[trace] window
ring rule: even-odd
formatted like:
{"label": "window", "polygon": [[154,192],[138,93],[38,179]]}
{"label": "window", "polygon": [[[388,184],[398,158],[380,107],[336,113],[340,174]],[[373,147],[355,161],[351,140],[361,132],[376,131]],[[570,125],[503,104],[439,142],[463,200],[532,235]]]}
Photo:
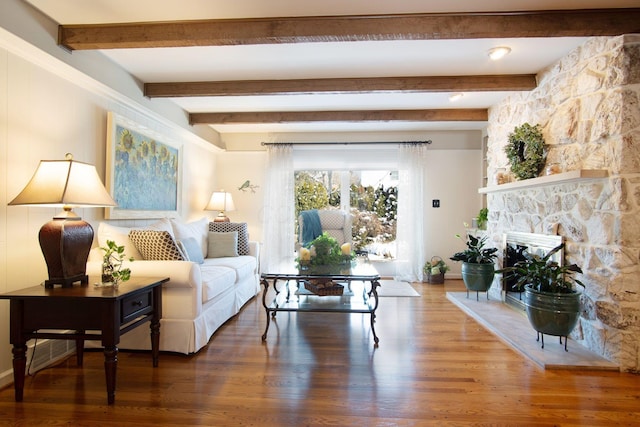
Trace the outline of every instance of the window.
{"label": "window", "polygon": [[371,258],[395,258],[396,223],[397,215],[397,195],[398,171],[382,170],[364,170],[354,171],[332,170],[301,170],[295,172],[295,218],[302,211],[312,209],[338,209],[350,211],[352,216],[352,232],[353,244],[356,251],[368,253]]}

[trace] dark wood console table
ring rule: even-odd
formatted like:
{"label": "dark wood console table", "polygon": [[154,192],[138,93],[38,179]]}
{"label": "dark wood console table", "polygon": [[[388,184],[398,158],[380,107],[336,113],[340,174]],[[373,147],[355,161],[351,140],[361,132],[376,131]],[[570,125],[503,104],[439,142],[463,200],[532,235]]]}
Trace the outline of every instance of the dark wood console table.
{"label": "dark wood console table", "polygon": [[[161,285],[170,278],[155,278],[133,277],[115,289],[111,287],[97,287],[91,284],[98,281],[91,277],[88,285],[78,285],[68,288],[56,287],[48,289],[43,286],[36,286],[2,294],[0,299],[10,299],[10,341],[13,346],[13,367],[15,394],[15,401],[22,401],[26,366],[27,341],[32,338],[76,340],[77,364],[82,367],[83,359],[84,340],[100,340],[104,348],[105,370],[108,404],[114,404],[115,396],[118,344],[122,334],[150,320],[153,367],[157,367],[159,350],[159,334],[162,305]],[[72,330],[74,333],[39,332],[39,330]],[[100,331],[93,333],[87,331]]]}

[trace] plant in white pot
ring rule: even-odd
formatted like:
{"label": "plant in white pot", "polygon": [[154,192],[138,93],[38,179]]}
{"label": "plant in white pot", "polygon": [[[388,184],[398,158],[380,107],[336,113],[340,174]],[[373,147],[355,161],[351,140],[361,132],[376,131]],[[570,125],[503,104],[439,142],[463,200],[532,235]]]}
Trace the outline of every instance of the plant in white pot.
{"label": "plant in white pot", "polygon": [[476,291],[476,296],[478,300],[478,292],[487,292],[491,286],[493,281],[495,270],[494,263],[497,256],[497,248],[485,248],[487,236],[481,238],[468,234],[466,244],[468,248],[463,251],[455,253],[450,259],[454,261],[462,261],[462,277],[467,289],[467,298],[469,290]]}
{"label": "plant in white pot", "polygon": [[580,300],[582,292],[576,285],[584,287],[583,283],[572,275],[583,271],[577,264],[562,265],[551,258],[564,247],[564,243],[552,249],[546,254],[542,256],[524,251],[522,255],[524,259],[516,262],[514,266],[501,269],[496,273],[503,273],[505,278],[512,277],[516,279],[514,288],[524,292],[524,302],[529,322],[537,332],[537,339],[542,341],[542,348],[544,348],[544,334],[558,336],[562,344],[562,337],[565,337],[565,352],[567,348],[567,337],[575,327],[579,318],[581,309]]}

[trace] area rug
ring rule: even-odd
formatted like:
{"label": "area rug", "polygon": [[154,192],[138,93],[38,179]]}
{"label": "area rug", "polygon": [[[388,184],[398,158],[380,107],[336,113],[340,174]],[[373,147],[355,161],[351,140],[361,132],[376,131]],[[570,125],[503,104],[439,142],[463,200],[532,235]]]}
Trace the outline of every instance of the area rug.
{"label": "area rug", "polygon": [[420,295],[408,282],[404,282],[392,280],[380,280],[379,282],[381,286],[377,288],[377,292],[379,297],[419,297]]}

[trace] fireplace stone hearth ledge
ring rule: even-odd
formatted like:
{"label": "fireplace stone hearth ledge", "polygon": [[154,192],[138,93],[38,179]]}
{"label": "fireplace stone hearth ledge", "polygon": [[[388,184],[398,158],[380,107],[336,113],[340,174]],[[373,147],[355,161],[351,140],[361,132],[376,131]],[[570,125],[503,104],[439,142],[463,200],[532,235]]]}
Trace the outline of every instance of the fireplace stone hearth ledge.
{"label": "fireplace stone hearth ledge", "polygon": [[564,351],[564,343],[560,345],[558,337],[545,335],[545,349],[541,348],[540,342],[536,341],[536,332],[529,324],[525,313],[498,300],[492,299],[487,300],[483,298],[479,302],[474,298],[467,298],[466,292],[446,292],[447,299],[476,321],[482,326],[512,348],[541,368],[548,370],[591,370],[620,371],[619,366],[594,353],[575,341],[569,338],[568,345],[568,351]]}

